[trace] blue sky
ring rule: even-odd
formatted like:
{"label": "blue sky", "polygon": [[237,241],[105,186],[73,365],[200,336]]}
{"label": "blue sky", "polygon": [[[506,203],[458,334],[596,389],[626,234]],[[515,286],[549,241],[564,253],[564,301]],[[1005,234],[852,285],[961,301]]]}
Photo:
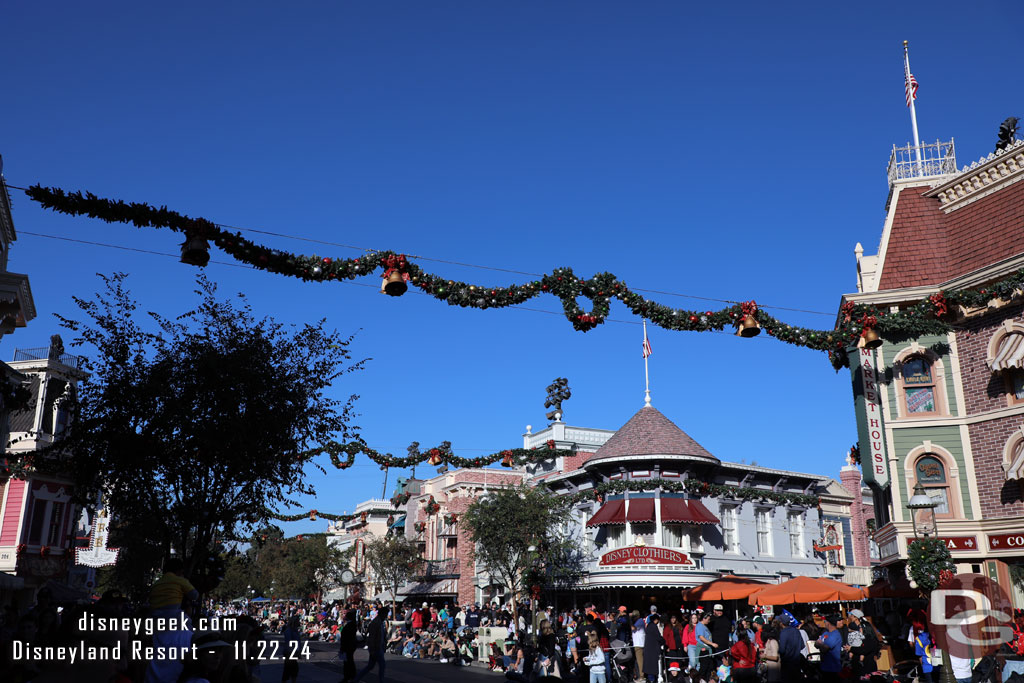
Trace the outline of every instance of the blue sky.
{"label": "blue sky", "polygon": [[[569,265],[582,275],[608,270],[638,288],[826,313],[769,310],[794,324],[830,327],[841,293],[855,290],[854,244],[875,254],[883,223],[888,153],[911,138],[903,91],[902,40],[910,40],[922,140],[955,138],[960,167],[992,151],[1001,120],[1024,113],[1017,75],[1021,42],[1003,33],[1024,18],[1021,5],[1008,0],[971,6],[949,2],[825,4],[795,3],[452,2],[174,3],[16,3],[3,12],[0,150],[10,185],[49,185],[160,205],[232,225],[457,262],[539,273]],[[568,376],[574,397],[563,406],[568,424],[617,429],[643,404],[640,321],[613,302],[613,320],[586,334],[573,331],[553,297],[533,301],[527,310],[468,311],[411,293],[397,300],[377,294],[378,278],[343,284],[304,283],[253,270],[214,264],[206,269],[226,293],[245,291],[257,312],[295,323],[324,316],[342,332],[357,333],[354,353],[372,362],[337,385],[338,395],[358,393],[361,432],[372,446],[400,454],[413,439],[427,446],[449,439],[461,456],[480,455],[520,445],[525,425],[543,428],[545,387],[557,376]],[[719,458],[835,475],[856,436],[848,372],[834,373],[823,354],[760,338],[652,330],[651,382],[654,405]],[[29,273],[39,317],[4,341],[8,360],[18,347],[44,346],[58,327],[52,313],[74,314],[71,295],[88,296],[100,286],[95,274],[123,270],[144,308],[172,315],[191,306],[195,270],[170,258],[30,236],[32,232],[176,254],[176,235],[50,214],[14,191],[15,243],[9,270]],[[307,506],[339,513],[381,490],[382,472],[362,459],[352,470],[309,473],[320,495]],[[528,277],[421,260],[433,272],[490,286],[522,282]],[[357,256],[357,250],[252,234],[276,248],[341,257]],[[722,302],[652,294],[667,305],[718,310]],[[288,534],[324,529],[322,521],[285,524]]]}

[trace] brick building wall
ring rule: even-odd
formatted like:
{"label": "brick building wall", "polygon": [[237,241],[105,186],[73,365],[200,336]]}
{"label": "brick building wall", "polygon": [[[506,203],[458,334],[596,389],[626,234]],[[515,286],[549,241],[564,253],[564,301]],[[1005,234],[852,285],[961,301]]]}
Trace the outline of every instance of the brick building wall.
{"label": "brick building wall", "polygon": [[871,565],[870,554],[870,538],[867,526],[867,521],[873,518],[873,510],[868,506],[864,505],[862,491],[862,478],[860,469],[853,464],[842,468],[840,475],[841,483],[854,498],[851,508],[851,536],[853,551],[854,566],[867,567]]}
{"label": "brick building wall", "polygon": [[[1024,323],[1024,305],[1016,304],[993,310],[989,314],[961,322],[962,329],[956,332],[965,402],[968,415],[1006,409],[1010,406],[1005,379],[1002,372],[993,372],[986,363],[990,341],[1007,319]],[[968,426],[977,482],[982,517],[986,519],[1024,516],[1023,490],[1019,481],[1007,481],[1003,467],[1003,451],[1012,434],[1024,424],[1024,415],[1017,414],[974,423]]]}
{"label": "brick building wall", "polygon": [[1002,373],[992,371],[986,363],[989,342],[1002,325],[1004,320],[1010,319],[1016,322],[1024,323],[1024,304],[1015,304],[996,309],[986,315],[960,322],[956,337],[960,360],[961,375],[964,387],[965,403],[968,415],[974,415],[979,413],[1008,407],[1006,385]]}

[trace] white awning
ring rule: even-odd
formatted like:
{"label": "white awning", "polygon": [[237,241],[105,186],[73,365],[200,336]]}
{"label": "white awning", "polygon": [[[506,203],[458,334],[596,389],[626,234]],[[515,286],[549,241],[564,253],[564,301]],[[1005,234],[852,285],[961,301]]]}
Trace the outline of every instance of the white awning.
{"label": "white awning", "polygon": [[1012,332],[1007,334],[1000,340],[998,348],[990,364],[993,371],[996,371],[1013,368],[1024,368],[1024,334],[1017,332]]}

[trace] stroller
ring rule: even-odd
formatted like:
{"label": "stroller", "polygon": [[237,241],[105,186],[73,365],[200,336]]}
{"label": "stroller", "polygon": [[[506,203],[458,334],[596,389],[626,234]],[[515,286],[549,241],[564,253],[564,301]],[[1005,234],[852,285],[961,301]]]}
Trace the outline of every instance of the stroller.
{"label": "stroller", "polygon": [[632,672],[634,655],[632,646],[620,640],[616,639],[609,642],[609,646],[611,650],[611,658],[610,656],[611,669],[608,680],[612,683],[630,683],[633,679]]}

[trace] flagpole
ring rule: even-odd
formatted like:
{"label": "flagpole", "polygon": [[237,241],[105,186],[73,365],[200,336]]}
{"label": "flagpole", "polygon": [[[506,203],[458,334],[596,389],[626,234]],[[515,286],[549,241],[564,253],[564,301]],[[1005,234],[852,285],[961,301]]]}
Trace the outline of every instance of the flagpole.
{"label": "flagpole", "polygon": [[[651,402],[649,386],[648,357],[647,353],[644,354],[645,372],[645,406],[651,406]],[[647,343],[646,319],[643,319],[643,323],[644,343]]]}
{"label": "flagpole", "polygon": [[911,77],[911,73],[909,63],[909,56],[908,41],[903,41],[905,56],[905,86],[908,90],[908,105],[910,110],[917,165],[919,174],[923,175],[923,167],[921,155],[916,113],[914,92],[910,89]]}

